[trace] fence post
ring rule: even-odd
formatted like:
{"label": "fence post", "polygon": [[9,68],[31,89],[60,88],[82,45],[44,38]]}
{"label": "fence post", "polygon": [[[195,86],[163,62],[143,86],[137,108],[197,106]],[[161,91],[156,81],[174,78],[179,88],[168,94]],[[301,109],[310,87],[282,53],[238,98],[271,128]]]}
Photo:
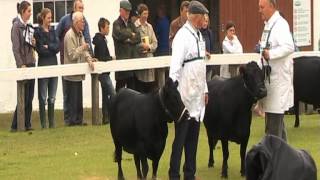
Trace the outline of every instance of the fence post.
{"label": "fence post", "polygon": [[20,131],[24,131],[25,129],[25,85],[24,87],[25,81],[17,81],[17,130]]}
{"label": "fence post", "polygon": [[99,74],[91,74],[91,80],[92,102],[92,125],[100,125],[101,123],[101,121],[99,117],[99,79],[98,81]]}

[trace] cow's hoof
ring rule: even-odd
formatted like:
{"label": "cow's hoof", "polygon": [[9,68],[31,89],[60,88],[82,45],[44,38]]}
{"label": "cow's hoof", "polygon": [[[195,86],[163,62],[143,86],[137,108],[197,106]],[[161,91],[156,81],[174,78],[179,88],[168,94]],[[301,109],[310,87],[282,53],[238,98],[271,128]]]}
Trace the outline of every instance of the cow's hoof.
{"label": "cow's hoof", "polygon": [[123,177],[118,177],[118,180],[125,180],[125,178]]}
{"label": "cow's hoof", "polygon": [[227,179],[228,177],[228,173],[226,172],[222,172],[221,177],[222,178],[223,178]]}
{"label": "cow's hoof", "polygon": [[245,177],[245,170],[240,170],[240,173],[242,177]]}
{"label": "cow's hoof", "polygon": [[213,168],[214,167],[214,163],[212,162],[208,162],[208,168]]}

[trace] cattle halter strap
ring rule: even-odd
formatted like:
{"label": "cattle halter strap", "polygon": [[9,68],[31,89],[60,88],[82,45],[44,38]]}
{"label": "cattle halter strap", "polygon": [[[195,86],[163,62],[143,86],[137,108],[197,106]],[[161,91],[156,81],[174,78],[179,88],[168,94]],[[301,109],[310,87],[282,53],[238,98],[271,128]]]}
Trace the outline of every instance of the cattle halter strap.
{"label": "cattle halter strap", "polygon": [[243,78],[243,83],[244,87],[252,97],[253,97],[255,101],[257,101],[257,97],[255,97],[253,91],[252,92],[246,84],[244,79]]}
{"label": "cattle halter strap", "polygon": [[[168,116],[173,120],[175,119],[174,117],[169,110],[165,105],[163,101],[162,94],[163,94],[163,90],[162,89],[164,88],[160,88],[159,91],[159,95],[160,103],[162,107],[165,111]],[[178,123],[180,122],[184,114],[187,113],[188,117],[189,118],[190,118],[188,114],[188,112],[186,108],[184,106],[184,108],[179,117],[176,121]]]}

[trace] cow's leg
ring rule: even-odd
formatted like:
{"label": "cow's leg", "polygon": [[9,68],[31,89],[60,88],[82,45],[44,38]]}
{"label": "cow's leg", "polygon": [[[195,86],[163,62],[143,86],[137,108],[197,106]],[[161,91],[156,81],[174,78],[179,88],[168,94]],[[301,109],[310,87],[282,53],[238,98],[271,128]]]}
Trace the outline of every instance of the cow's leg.
{"label": "cow's leg", "polygon": [[241,166],[241,171],[240,169],[241,176],[245,176],[245,158],[246,152],[248,141],[249,136],[247,139],[242,142],[241,142],[240,146],[240,150]]}
{"label": "cow's leg", "polygon": [[122,147],[119,145],[115,145],[115,160],[118,164],[118,180],[124,180],[124,177],[122,168],[121,164],[122,156]]}
{"label": "cow's leg", "polygon": [[142,169],[143,179],[146,180],[148,172],[149,169],[147,160],[146,156],[142,156],[141,159]]}
{"label": "cow's leg", "polygon": [[138,179],[142,179],[142,176],[140,164],[140,159],[138,155],[134,154],[134,159],[137,173],[137,177]]}
{"label": "cow's leg", "polygon": [[159,159],[154,160],[152,161],[153,173],[152,179],[155,180],[157,179],[157,171],[158,169]]}
{"label": "cow's leg", "polygon": [[299,116],[299,100],[296,98],[294,98],[294,106],[295,118],[295,122],[294,127],[299,127],[300,123]]}
{"label": "cow's leg", "polygon": [[225,137],[222,141],[221,139],[223,154],[223,161],[222,170],[221,177],[223,178],[227,178],[228,176],[228,165],[227,163],[229,155],[228,145],[228,141]]}
{"label": "cow's leg", "polygon": [[214,166],[214,156],[213,151],[215,148],[218,141],[218,140],[211,135],[211,132],[210,135],[207,131],[208,135],[208,139],[209,149],[209,157],[208,166],[209,168]]}

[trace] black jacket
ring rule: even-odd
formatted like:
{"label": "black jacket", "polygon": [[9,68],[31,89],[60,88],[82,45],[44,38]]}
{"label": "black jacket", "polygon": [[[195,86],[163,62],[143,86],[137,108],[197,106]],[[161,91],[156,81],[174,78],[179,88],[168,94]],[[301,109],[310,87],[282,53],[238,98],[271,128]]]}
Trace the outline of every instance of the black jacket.
{"label": "black jacket", "polygon": [[93,39],[92,43],[95,45],[94,50],[94,57],[98,59],[100,61],[106,62],[107,61],[112,60],[112,56],[111,58],[107,44],[107,40],[106,40],[105,36],[100,33],[96,33]]}
{"label": "black jacket", "polygon": [[[36,42],[36,50],[38,54],[39,59],[38,60],[38,66],[55,65],[57,65],[57,57],[56,55],[59,51],[59,40],[55,33],[55,32],[54,28],[50,28],[49,32],[45,32],[43,28],[42,27],[38,27],[35,31],[34,38],[35,36]],[[48,47],[47,49],[45,46],[46,44]]]}
{"label": "black jacket", "polygon": [[253,147],[247,154],[246,159],[246,179],[249,180],[317,180],[317,169],[314,161],[310,155],[306,151],[302,150],[296,150],[288,145],[288,144],[281,139],[275,136],[268,135],[263,138],[261,142]]}
{"label": "black jacket", "polygon": [[211,29],[207,28],[208,29],[202,29],[200,30],[204,40],[205,40],[206,50],[206,51],[210,53],[210,54],[214,52],[213,41],[213,37]]}
{"label": "black jacket", "polygon": [[[135,25],[129,20],[127,24],[127,26],[124,22],[120,16],[118,19],[114,21],[113,26],[112,36],[114,41],[115,53],[117,61],[118,60],[122,59],[137,58],[139,57],[138,50],[138,45],[141,41],[140,33],[139,32]],[[134,75],[133,71],[124,71],[122,72],[116,72],[115,75],[115,79],[118,80],[129,78],[134,76]],[[135,36],[132,35],[132,33],[135,33]]]}

